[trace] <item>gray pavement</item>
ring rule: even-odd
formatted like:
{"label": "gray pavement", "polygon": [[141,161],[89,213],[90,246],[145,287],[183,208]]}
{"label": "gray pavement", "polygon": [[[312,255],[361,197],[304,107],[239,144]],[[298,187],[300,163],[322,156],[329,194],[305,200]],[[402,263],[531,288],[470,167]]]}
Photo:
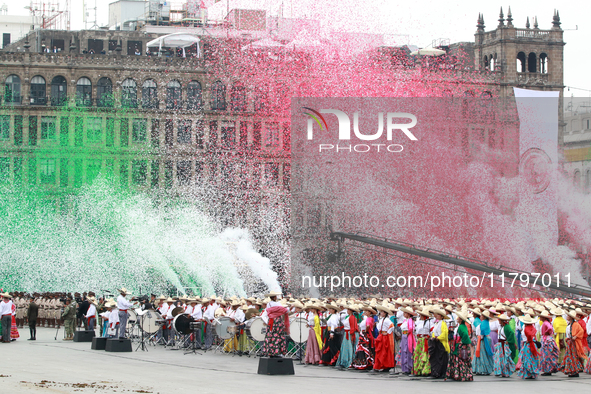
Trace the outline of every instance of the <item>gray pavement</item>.
{"label": "gray pavement", "polygon": [[4,393],[157,393],[166,394],[238,392],[243,393],[279,394],[300,393],[350,393],[381,392],[403,390],[408,393],[458,392],[483,393],[498,393],[510,391],[514,393],[547,391],[557,393],[572,392],[587,393],[591,385],[591,375],[582,374],[580,378],[569,378],[560,373],[554,376],[525,381],[515,377],[504,379],[493,377],[476,377],[474,382],[435,381],[424,378],[412,378],[401,376],[379,375],[356,371],[338,371],[330,367],[295,365],[295,376],[269,376],[257,375],[258,359],[211,352],[200,355],[190,354],[184,355],[182,351],[150,346],[148,352],[112,353],[90,350],[90,343],[62,342],[63,330],[59,331],[58,340],[54,340],[56,329],[38,328],[38,341],[28,341],[28,328],[20,330],[21,338],[9,344],[0,344],[0,390]]}

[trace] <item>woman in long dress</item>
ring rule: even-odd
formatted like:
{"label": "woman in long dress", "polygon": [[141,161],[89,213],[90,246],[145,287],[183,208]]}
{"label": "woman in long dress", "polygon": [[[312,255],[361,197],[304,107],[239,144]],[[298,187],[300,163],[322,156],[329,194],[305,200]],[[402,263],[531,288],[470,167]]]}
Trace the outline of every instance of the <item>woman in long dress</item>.
{"label": "woman in long dress", "polygon": [[402,334],[399,351],[397,357],[397,361],[401,368],[401,373],[408,375],[412,373],[413,367],[413,354],[416,347],[416,343],[414,333],[414,323],[413,316],[416,316],[415,312],[407,306],[400,309],[403,313],[403,317],[404,319],[400,327]]}
{"label": "woman in long dress", "polygon": [[556,341],[554,337],[554,330],[551,321],[552,317],[545,309],[539,316],[540,321],[542,322],[541,329],[542,348],[541,349],[541,376],[549,376],[553,373],[558,372],[558,364],[559,352]]}
{"label": "woman in long dress", "polygon": [[520,368],[517,375],[524,379],[536,379],[540,372],[539,359],[539,352],[535,340],[537,331],[533,324],[537,322],[528,314],[519,317],[519,319],[524,325],[523,333],[524,335],[524,342],[519,355],[519,362]]}
{"label": "woman in long dress", "polygon": [[13,302],[12,308],[11,325],[11,341],[14,341],[20,337],[15,318],[16,314],[16,306]]}
{"label": "woman in long dress", "polygon": [[490,375],[494,369],[494,365],[492,343],[490,337],[490,327],[489,320],[491,316],[490,311],[486,310],[482,312],[481,318],[482,322],[476,329],[476,333],[478,338],[476,352],[472,364],[473,373],[477,375]]}
{"label": "woman in long dress", "polygon": [[467,312],[458,311],[456,314],[456,319],[458,326],[455,336],[454,347],[453,351],[450,352],[448,366],[446,374],[446,379],[452,379],[458,381],[473,381],[473,377],[471,365],[471,343],[472,343],[467,325],[469,324]]}
{"label": "woman in long dress", "polygon": [[340,321],[337,313],[338,307],[333,303],[326,305],[329,312],[326,330],[324,332],[322,355],[321,358],[320,365],[329,366],[334,366],[338,360],[341,344],[341,335],[337,334],[337,330],[340,326]]}
{"label": "woman in long dress", "polygon": [[494,374],[498,377],[510,377],[515,372],[516,368],[515,362],[513,360],[513,355],[517,351],[515,334],[512,328],[509,324],[511,318],[504,314],[498,317],[500,328],[498,332],[498,341],[495,347],[494,358]]}
{"label": "woman in long dress", "polygon": [[322,342],[321,333],[321,329],[319,313],[320,307],[317,305],[311,303],[306,305],[308,316],[309,336],[306,345],[305,363],[315,365],[320,363],[321,359]]}
{"label": "woman in long dress", "polygon": [[429,376],[431,373],[431,369],[429,361],[428,340],[430,335],[430,331],[433,325],[432,319],[428,308],[424,308],[421,310],[416,311],[420,316],[416,323],[415,329],[417,340],[417,344],[413,356],[413,370],[412,374],[416,376]]}
{"label": "woman in long dress", "polygon": [[373,368],[375,357],[375,339],[373,333],[375,325],[373,316],[377,313],[373,308],[367,306],[363,308],[363,320],[359,323],[360,333],[354,360],[350,367],[359,370],[370,370]]}
{"label": "woman in long dress", "polygon": [[444,310],[436,308],[431,311],[436,320],[428,345],[429,351],[429,357],[431,369],[431,378],[445,378],[448,364],[450,351],[447,325],[445,321],[448,317]]}
{"label": "woman in long dress", "polygon": [[560,368],[563,372],[565,374],[572,378],[579,377],[579,373],[583,371],[586,356],[584,350],[583,340],[586,340],[586,333],[576,321],[576,312],[571,310],[567,312],[567,321],[568,325],[566,329],[566,352]]}
{"label": "woman in long dress", "polygon": [[378,332],[378,336],[375,341],[375,351],[376,353],[374,367],[374,371],[379,372],[384,371],[388,371],[392,368],[394,368],[394,351],[391,338],[393,334],[394,325],[387,315],[392,313],[390,309],[379,304],[376,308],[379,310],[379,319],[377,324]]}

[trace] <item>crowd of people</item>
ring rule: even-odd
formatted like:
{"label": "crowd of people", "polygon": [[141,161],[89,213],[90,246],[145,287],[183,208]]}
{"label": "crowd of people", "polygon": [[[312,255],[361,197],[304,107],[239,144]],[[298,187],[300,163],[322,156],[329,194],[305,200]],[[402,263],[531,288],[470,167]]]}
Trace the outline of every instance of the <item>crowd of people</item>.
{"label": "crowd of people", "polygon": [[97,298],[93,292],[78,294],[45,294],[1,293],[3,300],[0,305],[3,343],[18,338],[18,328],[27,323],[31,332],[31,340],[36,340],[36,326],[55,327],[66,326],[65,340],[71,340],[76,326],[92,331],[98,326],[100,336],[126,337],[128,313],[132,309],[157,311],[162,324],[160,334],[166,344],[174,335],[173,320],[176,315],[184,314],[202,327],[194,339],[200,349],[210,349],[214,342],[216,325],[222,317],[230,319],[237,329],[233,338],[225,340],[224,351],[245,351],[254,341],[245,329],[253,319],[262,319],[266,329],[265,340],[261,343],[260,356],[282,357],[288,352],[290,324],[296,318],[307,321],[308,334],[303,357],[307,364],[330,366],[340,369],[371,370],[375,373],[388,372],[461,381],[472,381],[474,375],[494,375],[502,379],[515,375],[526,380],[561,373],[571,377],[578,377],[580,373],[591,373],[590,351],[591,343],[591,302],[560,299],[400,299],[375,297],[362,299],[329,297],[325,299],[281,297],[281,293],[271,292],[260,298],[231,297],[151,296],[127,299],[131,292],[122,287],[117,298]]}

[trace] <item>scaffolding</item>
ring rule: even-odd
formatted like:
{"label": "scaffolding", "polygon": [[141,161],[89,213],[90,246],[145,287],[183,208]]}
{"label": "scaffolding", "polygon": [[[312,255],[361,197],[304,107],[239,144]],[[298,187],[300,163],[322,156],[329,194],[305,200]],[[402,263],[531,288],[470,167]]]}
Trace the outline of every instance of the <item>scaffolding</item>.
{"label": "scaffolding", "polygon": [[25,7],[29,10],[37,25],[37,22],[41,29],[64,30],[70,30],[70,15],[69,6],[70,0],[66,0],[63,9],[60,9],[60,2],[57,0],[51,1],[31,1],[29,6]]}

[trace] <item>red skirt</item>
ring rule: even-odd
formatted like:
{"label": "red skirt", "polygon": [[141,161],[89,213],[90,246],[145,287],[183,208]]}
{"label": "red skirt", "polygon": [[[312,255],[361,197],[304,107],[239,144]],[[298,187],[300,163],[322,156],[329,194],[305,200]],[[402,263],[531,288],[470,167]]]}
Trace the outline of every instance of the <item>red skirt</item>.
{"label": "red skirt", "polygon": [[375,340],[375,358],[374,369],[378,370],[394,368],[394,352],[391,339],[392,335],[384,335],[380,334]]}

